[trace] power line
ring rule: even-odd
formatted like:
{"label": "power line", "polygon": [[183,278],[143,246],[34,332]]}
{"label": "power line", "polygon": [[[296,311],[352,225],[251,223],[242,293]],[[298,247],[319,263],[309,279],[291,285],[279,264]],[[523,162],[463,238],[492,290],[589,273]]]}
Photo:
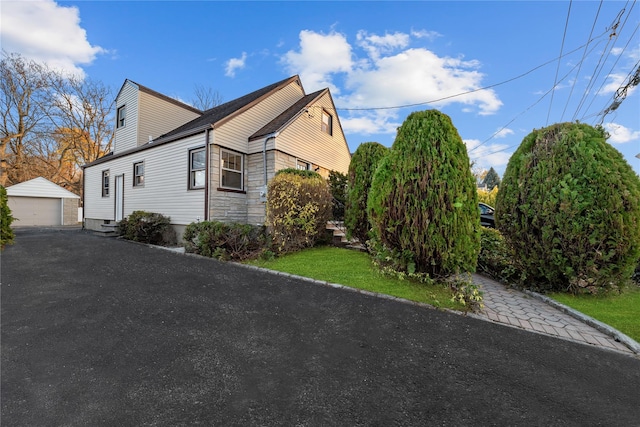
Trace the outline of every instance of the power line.
{"label": "power line", "polygon": [[[572,3],[572,0],[569,3],[569,5],[565,25],[561,46],[559,58],[553,85],[552,89],[556,89],[555,88],[557,84],[557,80],[559,72],[560,64],[561,63],[560,58],[562,58],[562,53],[564,48],[570,15]],[[555,90],[552,92],[547,117],[546,124],[548,124],[551,111],[553,103],[554,94]]]}
{"label": "power line", "polygon": [[600,38],[610,30],[605,30],[605,31],[582,45],[568,52],[557,58],[552,59],[525,72],[521,74],[501,82],[479,88],[464,92],[432,100],[417,103],[407,104],[395,106],[375,107],[347,108],[345,107],[336,108],[336,110],[343,111],[366,111],[385,110],[406,108],[434,103],[473,93],[480,91],[489,89],[506,84],[526,76],[539,69],[545,66],[571,54],[583,48],[592,42]]}

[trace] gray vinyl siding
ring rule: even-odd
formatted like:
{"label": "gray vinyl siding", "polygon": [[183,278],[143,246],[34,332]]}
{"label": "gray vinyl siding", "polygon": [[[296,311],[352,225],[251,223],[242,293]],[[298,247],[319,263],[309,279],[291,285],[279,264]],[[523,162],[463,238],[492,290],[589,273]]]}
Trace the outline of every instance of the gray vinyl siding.
{"label": "gray vinyl siding", "polygon": [[[172,224],[185,225],[195,221],[204,219],[204,189],[188,190],[188,154],[190,149],[205,146],[204,133],[202,133],[173,143],[142,151],[85,169],[85,218],[113,220],[115,211],[115,176],[124,174],[124,217],[136,210],[141,210],[160,213],[170,217]],[[133,187],[133,164],[144,161],[144,185]],[[110,197],[101,197],[101,174],[104,169],[110,169]]]}
{"label": "gray vinyl siding", "polygon": [[121,128],[117,128],[117,122],[115,129],[115,136],[113,146],[113,152],[116,153],[136,147],[138,130],[138,88],[127,81],[116,100],[116,117],[117,115],[117,109],[126,104],[125,126]]}
{"label": "gray vinyl siding", "polygon": [[303,97],[303,93],[302,88],[292,81],[290,84],[253,106],[248,110],[224,123],[216,128],[216,143],[224,147],[243,153],[249,153],[249,148],[248,138],[254,133],[279,115],[297,101]]}
{"label": "gray vinyl siding", "polygon": [[139,108],[137,144],[142,145],[147,143],[150,135],[154,139],[198,117],[199,114],[154,96],[145,92],[139,91]]}
{"label": "gray vinyl siding", "polygon": [[[350,152],[329,93],[325,93],[309,109],[312,113],[310,118],[307,114],[300,115],[278,135],[275,142],[277,150],[287,153],[300,159],[314,164],[328,170],[334,170],[347,174],[350,161]],[[331,136],[321,130],[322,112],[324,108],[332,117],[333,131]]]}

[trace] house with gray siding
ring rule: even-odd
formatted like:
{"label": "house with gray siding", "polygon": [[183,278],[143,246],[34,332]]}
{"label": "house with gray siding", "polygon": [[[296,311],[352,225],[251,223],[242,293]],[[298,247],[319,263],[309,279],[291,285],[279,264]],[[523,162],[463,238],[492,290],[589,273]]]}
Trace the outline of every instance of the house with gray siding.
{"label": "house with gray siding", "polygon": [[113,151],[84,167],[84,227],[97,230],[117,223],[132,212],[138,210],[160,213],[169,217],[179,235],[190,222],[209,220],[261,224],[265,221],[267,185],[278,170],[289,167],[314,170],[327,177],[331,170],[346,173],[350,162],[350,154],[329,88],[306,94],[299,78],[295,75],[205,111],[201,111],[126,79],[116,98],[116,125]]}

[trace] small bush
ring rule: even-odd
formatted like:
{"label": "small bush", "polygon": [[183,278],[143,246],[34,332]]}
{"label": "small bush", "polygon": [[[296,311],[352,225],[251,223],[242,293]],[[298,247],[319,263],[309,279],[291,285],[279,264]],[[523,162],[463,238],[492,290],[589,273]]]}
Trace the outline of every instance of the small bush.
{"label": "small bush", "polygon": [[310,170],[299,169],[293,168],[287,168],[276,171],[275,176],[283,174],[295,175],[306,178],[321,178],[320,174],[314,171]]}
{"label": "small bush", "polygon": [[478,201],[486,204],[490,206],[495,208],[496,204],[496,200],[498,193],[499,189],[496,185],[493,190],[489,191],[480,188],[477,190],[478,194]]}
{"label": "small bush", "polygon": [[268,251],[269,245],[265,227],[236,223],[226,223],[215,221],[204,221],[189,224],[185,230],[183,237],[185,249],[188,252],[225,260],[241,261],[252,258],[257,258]]}
{"label": "small bush", "polygon": [[326,229],[326,223],[331,218],[332,200],[327,183],[320,175],[314,172],[307,176],[297,172],[309,172],[311,171],[299,171],[294,173],[283,172],[276,175],[269,184],[267,199],[267,217],[266,221],[269,227],[275,251],[281,253],[289,252],[313,246]]}
{"label": "small bush", "polygon": [[170,224],[170,218],[158,213],[142,211],[134,211],[127,217],[120,221],[118,228],[120,236],[129,240],[157,245],[171,245],[176,243],[176,237],[175,232]]}
{"label": "small bush", "polygon": [[12,230],[11,225],[14,220],[10,209],[8,205],[8,198],[7,193],[5,187],[0,185],[0,212],[1,216],[0,233],[0,249],[4,249],[5,245],[9,244],[13,244],[15,236],[13,229]]}

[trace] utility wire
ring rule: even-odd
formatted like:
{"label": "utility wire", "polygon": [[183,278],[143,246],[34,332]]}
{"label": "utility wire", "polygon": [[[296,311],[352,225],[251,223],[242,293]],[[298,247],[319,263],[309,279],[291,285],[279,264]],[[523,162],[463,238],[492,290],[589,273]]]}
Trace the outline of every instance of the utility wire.
{"label": "utility wire", "polygon": [[566,38],[571,9],[572,4],[572,0],[570,0],[566,19],[564,31],[561,45],[560,54],[558,61],[554,82],[552,89],[553,91],[551,95],[551,98],[548,111],[546,123],[548,126],[549,118],[551,113],[553,102],[554,94],[555,90],[554,90],[557,85],[557,81],[561,62],[560,59],[564,55],[562,55]]}
{"label": "utility wire", "polygon": [[[580,62],[580,67],[579,67],[572,85],[571,84],[571,89],[561,116],[560,121],[561,122],[563,121],[564,115],[567,109],[575,87],[577,81],[580,75],[581,67],[586,57],[587,50],[589,42],[586,43],[582,58]],[[600,1],[588,39],[591,39],[601,10],[602,5],[604,0],[600,0]]]}
{"label": "utility wire", "polygon": [[349,108],[345,107],[335,108],[339,111],[366,111],[385,110],[405,108],[424,105],[438,102],[492,88],[506,84],[523,77],[545,66],[582,49],[590,43],[600,38],[610,31],[608,29],[586,43],[564,54],[560,57],[552,59],[525,72],[521,74],[501,82],[479,88],[464,92],[432,100],[416,103],[395,106],[377,107],[371,107]]}

